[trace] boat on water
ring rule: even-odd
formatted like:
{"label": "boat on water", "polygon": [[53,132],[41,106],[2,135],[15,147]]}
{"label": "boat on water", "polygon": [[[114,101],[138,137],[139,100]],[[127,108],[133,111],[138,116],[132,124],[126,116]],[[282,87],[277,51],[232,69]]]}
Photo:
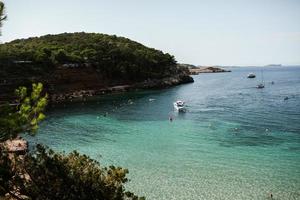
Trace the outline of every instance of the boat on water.
{"label": "boat on water", "polygon": [[259,83],[256,87],[256,88],[261,89],[265,87],[263,75],[263,71],[261,71],[261,76],[262,80],[261,83]]}
{"label": "boat on water", "polygon": [[249,73],[247,77],[248,78],[255,78],[257,76],[253,73]]}
{"label": "boat on water", "polygon": [[256,88],[261,89],[265,87],[263,83],[261,83],[256,86],[258,87]]}
{"label": "boat on water", "polygon": [[175,110],[179,112],[186,112],[186,108],[185,103],[184,101],[179,100],[173,103],[174,107]]}

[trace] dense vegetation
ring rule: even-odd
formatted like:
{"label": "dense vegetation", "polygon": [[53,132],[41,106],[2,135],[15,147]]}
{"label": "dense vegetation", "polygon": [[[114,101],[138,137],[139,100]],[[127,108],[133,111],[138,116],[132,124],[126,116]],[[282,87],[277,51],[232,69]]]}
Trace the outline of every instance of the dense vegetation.
{"label": "dense vegetation", "polygon": [[91,159],[85,155],[81,155],[75,151],[67,155],[54,152],[45,148],[41,145],[37,145],[36,150],[26,155],[21,160],[18,156],[14,159],[8,157],[8,154],[0,153],[0,200],[5,194],[13,199],[59,200],[71,200],[75,199],[88,200],[98,199],[99,200],[125,200],[144,199],[136,197],[133,193],[125,191],[124,184],[129,180],[125,177],[129,170],[112,166],[108,168],[100,167],[99,163]]}
{"label": "dense vegetation", "polygon": [[55,35],[46,35],[41,37],[37,37],[25,39],[20,39],[0,45],[0,66],[3,70],[0,72],[0,76],[7,76],[11,73],[22,72],[36,74],[46,73],[60,66],[68,64],[76,64],[75,67],[81,67],[92,66],[96,68],[98,72],[104,74],[104,76],[111,79],[135,80],[145,80],[149,78],[160,78],[171,75],[175,68],[176,64],[174,57],[161,51],[146,47],[139,43],[135,42],[123,37],[112,36],[104,34],[90,33],[78,32],[80,33],[66,33]]}

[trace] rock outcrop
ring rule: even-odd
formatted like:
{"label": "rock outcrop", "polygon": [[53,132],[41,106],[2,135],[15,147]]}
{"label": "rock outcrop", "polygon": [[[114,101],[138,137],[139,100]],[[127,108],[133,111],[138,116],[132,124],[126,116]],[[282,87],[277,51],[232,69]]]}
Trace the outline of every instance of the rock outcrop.
{"label": "rock outcrop", "polygon": [[[96,85],[88,88],[83,87],[79,87],[76,89],[65,90],[56,94],[56,90],[52,90],[52,93],[50,93],[50,101],[53,103],[65,102],[80,101],[87,101],[91,97],[95,96],[108,94],[113,93],[119,93],[136,90],[143,89],[160,89],[169,87],[181,84],[190,83],[194,82],[193,78],[189,74],[187,70],[185,71],[173,76],[167,77],[160,79],[150,79],[140,82],[134,83],[109,86],[98,84],[95,81]],[[85,84],[82,81],[81,84]]]}
{"label": "rock outcrop", "polygon": [[108,79],[102,74],[97,71],[97,69],[91,66],[69,68],[60,67],[46,77],[30,77],[30,79],[7,79],[4,83],[0,84],[0,90],[4,92],[0,94],[0,103],[10,99],[14,100],[14,89],[22,85],[29,87],[32,82],[42,82],[46,91],[49,95],[50,102],[57,103],[67,101],[71,102],[74,101],[86,101],[90,97],[106,94],[123,92],[141,89],[159,89],[181,84],[193,82],[193,78],[190,76],[188,68],[180,66],[174,67],[170,74],[165,74],[161,79],[148,79],[143,81],[133,82],[135,81],[117,80],[112,80]]}
{"label": "rock outcrop", "polygon": [[2,145],[4,150],[8,153],[12,153],[18,155],[22,155],[26,153],[28,149],[28,142],[25,140],[21,138],[16,138],[16,139],[4,141],[1,145]]}
{"label": "rock outcrop", "polygon": [[191,75],[198,75],[200,73],[218,73],[227,72],[231,72],[230,70],[226,70],[218,67],[198,67],[194,68],[189,68],[189,71]]}

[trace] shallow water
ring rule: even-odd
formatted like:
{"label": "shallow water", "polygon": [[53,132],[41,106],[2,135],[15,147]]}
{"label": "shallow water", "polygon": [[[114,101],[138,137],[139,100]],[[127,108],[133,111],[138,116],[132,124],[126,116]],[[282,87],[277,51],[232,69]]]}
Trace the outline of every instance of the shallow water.
{"label": "shallow water", "polygon": [[[266,87],[260,90],[255,87],[261,79],[261,68],[233,68],[231,73],[205,74],[194,76],[195,82],[163,90],[147,91],[100,97],[87,104],[80,103],[62,106],[55,108],[47,114],[47,120],[42,124],[36,137],[30,139],[32,143],[43,143],[56,150],[68,152],[75,149],[98,160],[104,165],[118,165],[129,169],[131,181],[125,186],[130,190],[141,196],[145,196],[149,199],[226,199],[230,200],[239,199],[267,199],[271,192],[275,199],[300,199],[300,67],[284,67],[272,68],[264,68],[264,79]],[[180,114],[173,111],[172,102],[178,99],[184,99],[188,105],[188,113]],[[247,79],[246,75],[251,72],[257,73],[257,79]],[[169,116],[173,116],[174,122],[169,121]],[[283,100],[287,96],[289,100]]]}

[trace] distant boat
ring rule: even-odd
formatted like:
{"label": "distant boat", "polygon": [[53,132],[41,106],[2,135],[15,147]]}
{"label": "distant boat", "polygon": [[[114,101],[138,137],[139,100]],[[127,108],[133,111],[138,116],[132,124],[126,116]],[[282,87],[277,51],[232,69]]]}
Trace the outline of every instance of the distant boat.
{"label": "distant boat", "polygon": [[174,102],[173,104],[176,111],[181,112],[186,112],[186,108],[185,103],[184,101],[177,100],[179,101]]}
{"label": "distant boat", "polygon": [[261,83],[256,86],[258,87],[256,88],[261,89],[265,87],[263,83]]}
{"label": "distant boat", "polygon": [[249,73],[247,77],[248,78],[255,78],[257,76],[253,73]]}
{"label": "distant boat", "polygon": [[265,86],[264,82],[263,71],[261,71],[261,74],[262,82],[257,85],[257,88],[260,89],[264,88]]}

